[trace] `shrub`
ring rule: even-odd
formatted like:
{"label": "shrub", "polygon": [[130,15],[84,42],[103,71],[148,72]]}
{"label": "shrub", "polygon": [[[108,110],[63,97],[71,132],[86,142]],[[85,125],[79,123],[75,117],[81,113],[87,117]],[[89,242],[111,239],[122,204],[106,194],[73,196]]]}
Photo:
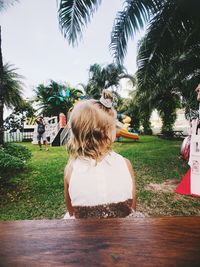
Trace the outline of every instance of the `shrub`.
{"label": "shrub", "polygon": [[20,160],[25,161],[31,158],[32,154],[30,150],[24,146],[19,144],[7,143],[4,146],[4,150],[6,154],[10,154],[10,155],[20,159]]}
{"label": "shrub", "polygon": [[25,162],[29,159],[30,159],[32,155],[31,151],[24,146],[23,146],[19,144],[7,143],[1,148],[0,149],[0,176],[3,177],[7,177],[7,178],[14,173],[23,170],[25,166]]}
{"label": "shrub", "polygon": [[6,175],[14,173],[14,172],[22,170],[25,166],[25,162],[24,162],[20,159],[16,157],[6,153],[4,149],[0,148],[0,176],[2,177]]}

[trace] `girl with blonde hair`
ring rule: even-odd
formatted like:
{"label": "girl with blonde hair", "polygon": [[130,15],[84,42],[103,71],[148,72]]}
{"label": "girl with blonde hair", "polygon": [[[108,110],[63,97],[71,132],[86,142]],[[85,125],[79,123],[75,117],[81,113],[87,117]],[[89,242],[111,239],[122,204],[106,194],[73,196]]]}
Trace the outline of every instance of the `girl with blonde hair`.
{"label": "girl with blonde hair", "polygon": [[116,136],[116,113],[112,105],[113,100],[107,91],[103,91],[102,97],[99,101],[93,100],[87,100],[77,103],[74,107],[70,116],[69,129],[70,127],[70,136],[67,144],[70,157],[69,161],[65,169],[64,176],[64,184],[66,205],[68,212],[64,218],[103,218],[126,217],[136,209],[136,190],[135,179],[133,169],[129,160],[116,153],[111,148]]}

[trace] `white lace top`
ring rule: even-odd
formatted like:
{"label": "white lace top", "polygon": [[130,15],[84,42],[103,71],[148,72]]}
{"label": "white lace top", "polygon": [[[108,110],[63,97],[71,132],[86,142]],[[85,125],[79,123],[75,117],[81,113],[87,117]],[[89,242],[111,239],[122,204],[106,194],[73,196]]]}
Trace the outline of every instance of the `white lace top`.
{"label": "white lace top", "polygon": [[122,156],[114,152],[110,152],[101,162],[96,163],[96,161],[92,159],[78,159],[74,160],[72,165],[73,169],[70,180],[69,185],[69,192],[71,200],[72,206],[92,206],[111,203],[116,203],[125,201],[132,198],[132,179],[125,160]]}

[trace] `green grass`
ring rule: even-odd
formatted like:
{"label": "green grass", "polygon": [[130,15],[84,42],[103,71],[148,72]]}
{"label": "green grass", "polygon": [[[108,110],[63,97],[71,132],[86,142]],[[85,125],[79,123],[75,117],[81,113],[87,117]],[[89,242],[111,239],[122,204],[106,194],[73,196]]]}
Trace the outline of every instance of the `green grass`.
{"label": "green grass", "polygon": [[[147,190],[146,186],[151,183],[160,184],[169,179],[176,179],[178,184],[188,169],[187,163],[180,158],[180,141],[163,140],[152,136],[142,136],[138,142],[126,140],[114,144],[114,150],[126,157],[131,161],[134,168],[137,184],[137,209],[151,216],[172,215],[200,215],[199,211],[200,207],[200,198],[180,195],[173,192],[167,192]],[[62,218],[65,212],[65,207],[63,189],[63,173],[68,157],[65,147],[50,147],[50,151],[39,151],[37,146],[30,144],[24,144],[32,151],[33,156],[27,167],[26,171],[21,174],[13,175],[11,179],[5,183],[0,183],[0,220],[38,219],[47,218],[45,219]]]}

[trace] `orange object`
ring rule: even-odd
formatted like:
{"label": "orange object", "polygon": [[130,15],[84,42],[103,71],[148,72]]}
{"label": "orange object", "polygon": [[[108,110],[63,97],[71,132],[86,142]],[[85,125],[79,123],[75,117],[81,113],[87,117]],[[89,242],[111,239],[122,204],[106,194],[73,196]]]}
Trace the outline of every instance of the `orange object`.
{"label": "orange object", "polygon": [[126,138],[131,139],[138,140],[139,138],[138,134],[129,132],[127,131],[122,129],[119,133],[120,136]]}
{"label": "orange object", "polygon": [[60,128],[65,128],[67,122],[66,121],[66,115],[65,117],[64,113],[60,113],[59,116],[59,124]]}
{"label": "orange object", "polygon": [[133,133],[129,132],[125,129],[121,129],[121,130],[117,132],[116,136],[117,138],[122,137],[135,140],[139,140],[139,137],[137,133]]}

